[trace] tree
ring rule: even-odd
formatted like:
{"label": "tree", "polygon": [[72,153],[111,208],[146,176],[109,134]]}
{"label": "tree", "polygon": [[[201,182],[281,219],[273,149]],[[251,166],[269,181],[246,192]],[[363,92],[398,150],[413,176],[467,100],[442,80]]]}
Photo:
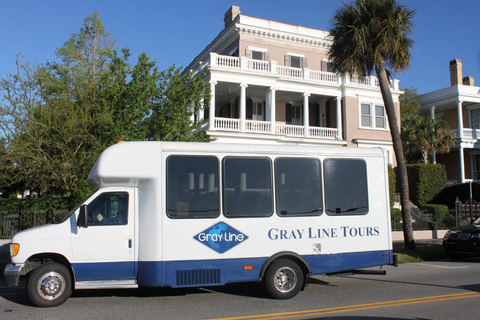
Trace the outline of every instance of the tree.
{"label": "tree", "polygon": [[375,72],[377,76],[388,119],[398,170],[398,179],[400,183],[400,191],[402,210],[404,240],[406,249],[415,249],[415,244],[413,233],[406,166],[399,129],[395,112],[395,107],[390,88],[390,80],[393,72],[402,72],[410,66],[410,52],[414,43],[409,37],[413,26],[412,19],[415,12],[393,0],[357,0],[352,2],[343,4],[335,13],[332,19],[333,26],[330,31],[332,38],[332,44],[327,54],[331,60],[334,70],[340,73],[355,74],[364,77]]}
{"label": "tree", "polygon": [[402,130],[401,134],[403,146],[405,152],[406,158],[413,162],[420,158],[423,163],[429,163],[429,157],[436,153],[442,154],[450,152],[450,147],[455,144],[455,140],[448,126],[444,120],[440,118],[433,118],[427,115],[420,115],[421,107],[419,97],[415,89],[406,89],[400,100],[402,108],[401,115]]}
{"label": "tree", "polygon": [[0,151],[0,188],[4,190],[16,185],[32,190],[38,190],[40,194],[53,193],[69,197],[73,202],[85,197],[91,190],[86,180],[88,173],[101,151],[120,140],[176,140],[203,141],[208,140],[197,124],[190,120],[191,112],[195,112],[209,101],[208,85],[200,78],[183,77],[174,66],[163,72],[159,72],[155,62],[144,53],[139,56],[136,64],[132,66],[128,62],[130,55],[128,49],[122,49],[120,56],[114,47],[115,42],[104,28],[97,12],[86,18],[79,33],[74,33],[66,43],[56,51],[59,61],[40,64],[33,67],[17,58],[17,73],[7,75],[0,80],[0,128],[2,136]]}

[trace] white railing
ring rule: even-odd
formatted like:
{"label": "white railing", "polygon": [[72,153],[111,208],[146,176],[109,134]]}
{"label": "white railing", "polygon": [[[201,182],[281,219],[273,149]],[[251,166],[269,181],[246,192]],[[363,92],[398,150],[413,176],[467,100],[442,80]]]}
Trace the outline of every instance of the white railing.
{"label": "white railing", "polygon": [[303,69],[301,68],[297,68],[282,66],[277,66],[277,73],[283,76],[288,78],[303,79],[304,77]]}
{"label": "white railing", "polygon": [[334,139],[337,137],[338,133],[338,129],[334,128],[313,127],[312,127],[309,128],[309,133],[311,137],[320,138],[329,138]]}
{"label": "white railing", "polygon": [[233,131],[239,131],[240,129],[240,120],[238,119],[224,118],[215,118],[215,128],[220,130]]}
{"label": "white railing", "polygon": [[277,124],[276,127],[276,134],[281,135],[291,136],[300,137],[305,136],[305,130],[303,126],[293,125],[289,125]]}
{"label": "white railing", "polygon": [[[476,140],[480,139],[480,129],[463,128],[462,132],[463,134],[463,139]],[[459,130],[457,129],[451,130],[452,133],[454,138],[460,138],[459,135]]]}
{"label": "white railing", "polygon": [[255,60],[250,60],[249,58],[248,63],[248,68],[249,70],[266,72],[270,72],[270,63],[269,61]]}
{"label": "white railing", "polygon": [[[257,72],[277,74],[284,78],[309,80],[321,83],[348,83],[361,86],[379,87],[378,78],[373,76],[369,76],[362,78],[356,75],[351,75],[342,77],[336,73],[311,70],[307,68],[297,68],[285,66],[279,66],[276,61],[266,61],[253,59],[249,59],[245,57],[235,57],[219,55],[215,53],[210,53],[210,65],[214,67],[218,67],[251,71]],[[398,89],[398,80],[393,80],[392,85],[394,89]]]}
{"label": "white railing", "polygon": [[240,68],[240,59],[237,57],[226,56],[220,55],[214,55],[215,59],[212,59],[212,64],[218,66],[226,67],[231,68]]}
{"label": "white railing", "polygon": [[246,126],[245,130],[248,132],[254,132],[265,133],[269,133],[270,131],[270,122],[262,121],[250,120],[246,120],[245,126]]}
{"label": "white railing", "polygon": [[338,81],[338,74],[332,73],[331,72],[317,71],[310,70],[310,80],[312,80],[322,82],[328,82],[337,83]]}
{"label": "white railing", "polygon": [[350,83],[351,83],[364,86],[370,86],[370,77],[366,77],[362,78],[356,75],[350,75]]}

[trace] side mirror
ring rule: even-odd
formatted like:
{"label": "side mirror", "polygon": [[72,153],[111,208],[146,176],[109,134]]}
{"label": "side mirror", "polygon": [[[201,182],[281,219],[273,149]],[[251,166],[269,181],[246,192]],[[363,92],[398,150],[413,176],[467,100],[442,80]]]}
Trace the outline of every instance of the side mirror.
{"label": "side mirror", "polygon": [[82,205],[80,208],[80,212],[77,221],[77,226],[79,227],[88,228],[88,220],[87,207],[86,205]]}

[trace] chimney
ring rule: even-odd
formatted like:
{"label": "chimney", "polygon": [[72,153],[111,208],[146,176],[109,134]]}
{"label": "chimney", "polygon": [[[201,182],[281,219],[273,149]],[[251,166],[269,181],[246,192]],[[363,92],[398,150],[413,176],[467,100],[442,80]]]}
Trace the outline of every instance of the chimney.
{"label": "chimney", "polygon": [[225,28],[240,14],[240,8],[237,6],[231,6],[231,8],[229,8],[225,14],[224,18]]}
{"label": "chimney", "polygon": [[461,60],[457,59],[454,59],[450,61],[450,72],[451,86],[463,84],[462,77],[462,65]]}
{"label": "chimney", "polygon": [[471,76],[467,76],[463,78],[463,85],[470,86],[474,86],[474,78]]}

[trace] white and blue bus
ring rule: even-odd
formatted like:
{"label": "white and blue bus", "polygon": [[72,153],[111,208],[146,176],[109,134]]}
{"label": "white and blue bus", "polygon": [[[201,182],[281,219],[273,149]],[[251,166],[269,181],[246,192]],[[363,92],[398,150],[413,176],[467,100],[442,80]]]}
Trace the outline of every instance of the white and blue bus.
{"label": "white and blue bus", "polygon": [[326,147],[166,142],[121,142],[103,151],[87,178],[97,191],[59,222],[23,231],[13,237],[11,245],[12,264],[5,268],[5,278],[8,286],[18,286],[20,276],[28,276],[27,292],[33,303],[39,306],[56,306],[66,301],[74,289],[111,288],[135,288],[141,286],[199,287],[223,285],[227,283],[259,281],[274,298],[291,298],[304,288],[307,276],[392,264],[396,263],[392,249],[388,186],[387,157],[382,149]]}

